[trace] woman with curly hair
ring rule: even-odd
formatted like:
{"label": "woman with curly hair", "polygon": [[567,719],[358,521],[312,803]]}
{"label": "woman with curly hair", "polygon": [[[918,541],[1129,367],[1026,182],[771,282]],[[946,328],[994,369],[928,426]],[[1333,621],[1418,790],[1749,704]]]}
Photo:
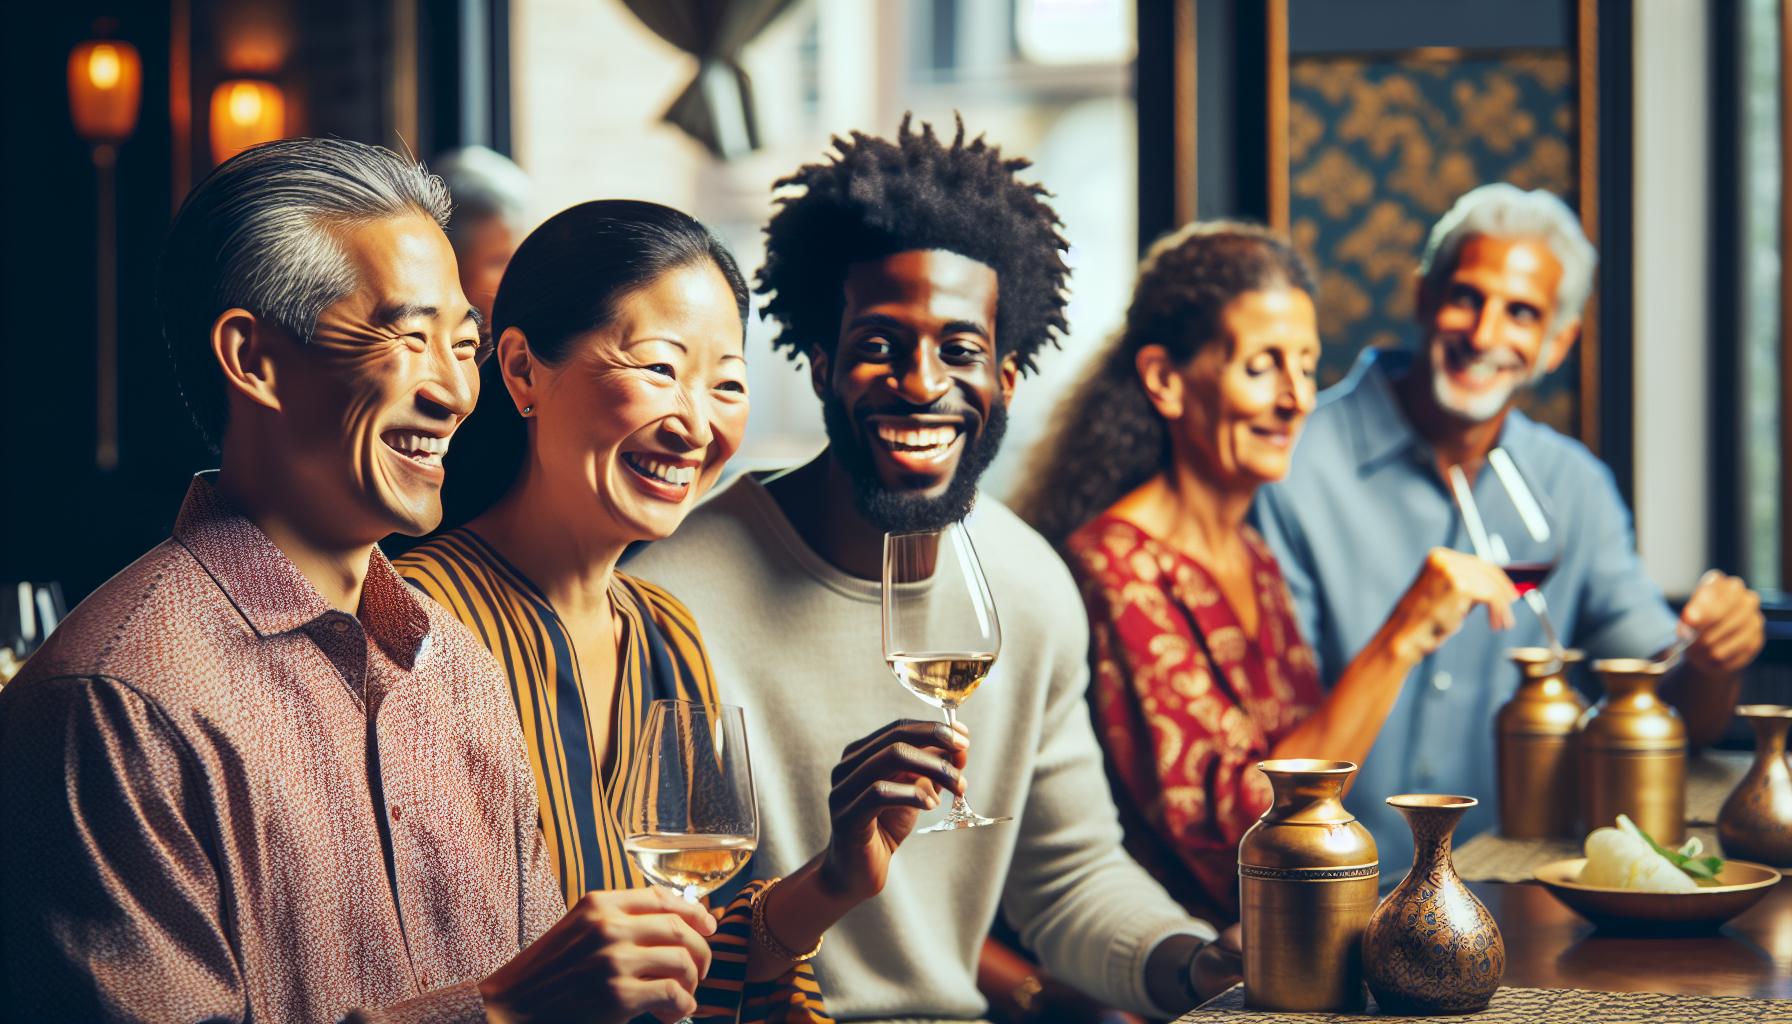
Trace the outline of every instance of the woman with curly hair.
{"label": "woman with curly hair", "polygon": [[1237,842],[1270,803],[1269,783],[1255,765],[1266,758],[1366,759],[1409,671],[1456,630],[1475,604],[1486,604],[1496,629],[1510,625],[1516,592],[1499,569],[1463,553],[1436,549],[1386,624],[1326,695],[1274,557],[1246,519],[1257,487],[1283,477],[1300,430],[1316,403],[1315,370],[1320,350],[1312,273],[1287,242],[1265,228],[1224,222],[1193,224],[1156,244],[1145,258],[1124,330],[1058,412],[1056,428],[1040,447],[1016,506],[1021,515],[1065,553],[1081,587],[1090,620],[1093,710],[1133,852],[1191,912],[1211,920],[1235,920]]}

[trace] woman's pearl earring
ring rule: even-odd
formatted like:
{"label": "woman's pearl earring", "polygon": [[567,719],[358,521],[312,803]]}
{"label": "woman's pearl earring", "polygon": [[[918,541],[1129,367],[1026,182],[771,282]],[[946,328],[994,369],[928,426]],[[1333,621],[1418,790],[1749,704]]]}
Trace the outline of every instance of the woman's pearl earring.
{"label": "woman's pearl earring", "polygon": [[522,415],[527,416],[532,412],[533,408],[533,404],[525,407],[522,411]]}

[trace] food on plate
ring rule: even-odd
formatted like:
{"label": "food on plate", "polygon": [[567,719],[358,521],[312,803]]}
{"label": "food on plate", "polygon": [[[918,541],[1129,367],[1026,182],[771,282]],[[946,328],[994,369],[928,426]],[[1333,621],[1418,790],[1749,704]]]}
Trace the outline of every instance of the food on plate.
{"label": "food on plate", "polygon": [[1665,850],[1624,815],[1618,815],[1616,828],[1608,827],[1597,829],[1586,838],[1585,849],[1587,860],[1577,880],[1580,885],[1668,893],[1696,891],[1701,884],[1713,884],[1723,865],[1722,858],[1702,855],[1702,840],[1692,837],[1677,851]]}

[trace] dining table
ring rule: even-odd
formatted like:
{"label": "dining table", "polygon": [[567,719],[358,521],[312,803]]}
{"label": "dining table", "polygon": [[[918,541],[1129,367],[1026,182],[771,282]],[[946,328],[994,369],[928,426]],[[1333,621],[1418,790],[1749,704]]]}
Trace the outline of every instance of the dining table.
{"label": "dining table", "polygon": [[[1503,938],[1506,962],[1501,988],[1485,1011],[1459,1019],[1486,1024],[1578,1024],[1582,1022],[1679,1022],[1792,1021],[1792,883],[1782,878],[1759,903],[1721,926],[1669,935],[1646,935],[1601,928],[1564,905],[1529,876],[1532,869],[1551,860],[1579,855],[1575,840],[1513,840],[1488,831],[1456,846],[1454,861],[1468,887],[1493,915]],[[1738,752],[1707,752],[1688,760],[1688,834],[1709,836],[1708,845],[1717,847],[1712,825],[1723,798],[1747,770],[1750,758]],[[1365,1012],[1353,1014],[1270,1011],[1248,1008],[1240,985],[1181,1017],[1179,1024],[1331,1024],[1380,1015],[1371,998]]]}

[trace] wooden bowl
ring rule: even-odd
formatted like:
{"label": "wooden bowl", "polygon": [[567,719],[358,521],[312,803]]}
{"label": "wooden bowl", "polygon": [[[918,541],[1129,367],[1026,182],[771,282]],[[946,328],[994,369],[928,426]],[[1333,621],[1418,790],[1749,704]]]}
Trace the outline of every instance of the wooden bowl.
{"label": "wooden bowl", "polygon": [[1747,910],[1765,897],[1781,876],[1776,869],[1744,861],[1727,861],[1717,877],[1718,885],[1683,893],[1665,893],[1585,886],[1576,881],[1587,859],[1575,858],[1553,862],[1536,868],[1533,875],[1558,900],[1605,930],[1660,931],[1706,930],[1715,928]]}

